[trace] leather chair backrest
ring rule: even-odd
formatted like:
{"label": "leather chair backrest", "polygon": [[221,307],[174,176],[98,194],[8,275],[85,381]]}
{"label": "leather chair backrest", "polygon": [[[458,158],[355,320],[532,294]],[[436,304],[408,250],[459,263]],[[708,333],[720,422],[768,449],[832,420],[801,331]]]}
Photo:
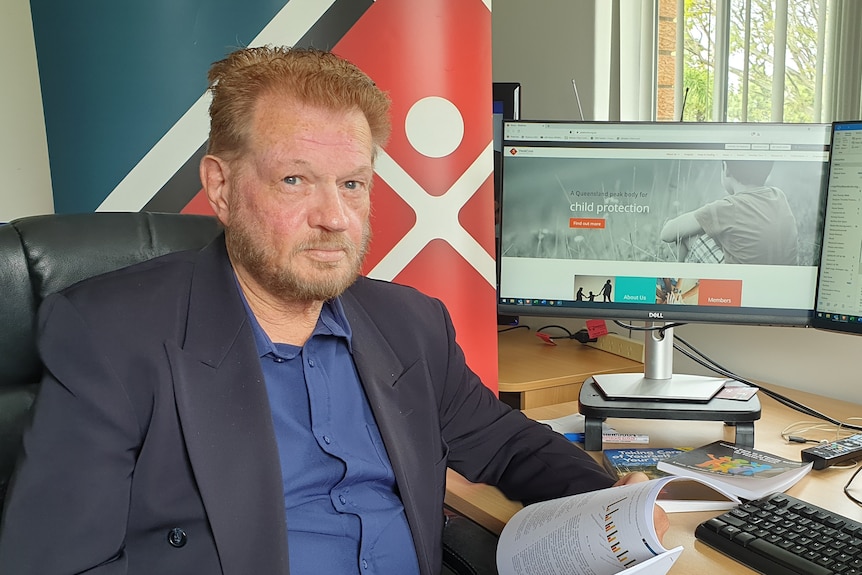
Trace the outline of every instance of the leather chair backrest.
{"label": "leather chair backrest", "polygon": [[36,347],[36,311],[45,297],[84,279],[171,252],[203,247],[219,233],[220,227],[216,219],[208,216],[137,212],[99,212],[95,213],[46,215],[21,218],[0,226],[0,510],[19,449],[21,436],[42,374],[42,367]]}

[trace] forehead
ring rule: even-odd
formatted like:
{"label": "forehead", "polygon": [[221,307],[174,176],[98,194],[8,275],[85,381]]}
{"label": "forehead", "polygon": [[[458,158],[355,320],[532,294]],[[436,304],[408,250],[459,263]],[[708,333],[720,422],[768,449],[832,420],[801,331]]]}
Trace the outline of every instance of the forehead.
{"label": "forehead", "polygon": [[252,116],[251,139],[257,143],[269,146],[280,143],[285,144],[295,141],[324,146],[354,146],[360,149],[371,148],[371,131],[367,120],[360,110],[355,108],[337,109],[302,102],[291,96],[275,94],[265,94],[257,101]]}

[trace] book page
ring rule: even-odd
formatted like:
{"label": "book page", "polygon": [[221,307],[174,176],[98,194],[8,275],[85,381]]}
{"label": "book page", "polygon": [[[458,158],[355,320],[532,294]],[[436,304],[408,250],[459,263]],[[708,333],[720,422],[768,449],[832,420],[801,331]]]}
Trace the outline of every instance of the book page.
{"label": "book page", "polygon": [[564,573],[568,575],[613,575],[666,552],[657,537],[653,520],[653,506],[662,487],[674,478],[668,477],[639,483],[605,489],[534,504],[521,509],[507,524],[500,536],[497,551],[498,570],[500,575],[548,575]]}

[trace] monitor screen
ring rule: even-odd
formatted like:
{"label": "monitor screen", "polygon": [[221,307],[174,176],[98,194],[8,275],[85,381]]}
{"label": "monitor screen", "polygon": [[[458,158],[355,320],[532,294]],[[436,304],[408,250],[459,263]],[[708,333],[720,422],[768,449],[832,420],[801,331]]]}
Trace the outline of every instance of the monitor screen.
{"label": "monitor screen", "polygon": [[813,312],[821,241],[830,128],[827,124],[618,123],[535,121],[504,122],[500,256],[499,313],[582,318],[782,325],[810,325]]}
{"label": "monitor screen", "polygon": [[818,328],[853,333],[862,334],[862,252],[862,121],[852,122],[837,122],[833,125],[832,148],[828,178],[824,232],[814,320],[813,325]]}

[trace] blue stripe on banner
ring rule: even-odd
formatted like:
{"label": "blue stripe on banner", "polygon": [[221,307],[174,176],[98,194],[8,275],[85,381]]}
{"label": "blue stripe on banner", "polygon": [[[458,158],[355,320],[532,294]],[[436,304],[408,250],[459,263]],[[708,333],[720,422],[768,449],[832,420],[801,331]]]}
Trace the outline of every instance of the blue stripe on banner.
{"label": "blue stripe on banner", "polygon": [[57,2],[53,0],[30,0],[47,132],[55,210],[59,213],[93,211],[136,164],[206,90],[206,71],[212,61],[222,58],[231,49],[249,43],[287,2],[283,0],[201,0],[193,3],[173,0],[140,0],[80,2]]}

